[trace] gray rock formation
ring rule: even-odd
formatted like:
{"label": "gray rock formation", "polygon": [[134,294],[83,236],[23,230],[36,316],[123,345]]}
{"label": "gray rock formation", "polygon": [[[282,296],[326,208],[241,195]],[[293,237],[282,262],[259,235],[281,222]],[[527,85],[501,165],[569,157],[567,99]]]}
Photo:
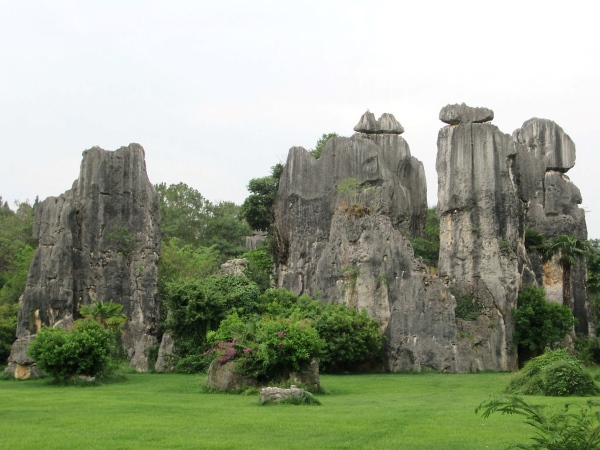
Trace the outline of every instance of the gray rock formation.
{"label": "gray rock formation", "polygon": [[[410,155],[408,144],[397,134],[359,132],[349,139],[340,137],[329,140],[320,158],[316,161],[303,148],[291,148],[280,182],[275,209],[275,224],[279,239],[281,261],[278,268],[280,285],[299,293],[322,294],[324,301],[342,303],[358,308],[366,308],[370,315],[379,319],[382,329],[388,336],[388,368],[393,371],[421,369],[426,366],[452,371],[463,370],[457,364],[455,343],[457,334],[454,319],[455,300],[441,280],[430,275],[428,269],[414,258],[409,238],[421,235],[427,211],[425,179],[421,163]],[[368,112],[360,122],[369,123]],[[364,131],[366,127],[356,126]]]}
{"label": "gray rock formation", "polygon": [[366,134],[401,134],[405,131],[400,123],[395,118],[392,114],[385,113],[377,120],[375,120],[375,116],[370,111],[366,111],[363,115],[356,126],[354,127],[354,131]]}
{"label": "gray rock formation", "polygon": [[[482,313],[476,322],[456,320],[462,336],[458,343],[461,358],[471,359],[478,367],[493,370],[509,370],[516,367],[516,354],[511,348],[514,328],[511,317],[511,310],[516,304],[525,252],[522,238],[524,207],[514,175],[514,161],[519,150],[510,135],[504,134],[491,124],[475,123],[471,120],[440,129],[438,140],[437,170],[438,174],[438,214],[440,218],[440,243],[439,276],[449,281],[448,286],[458,299],[470,298],[482,305]],[[487,117],[494,116],[488,109],[470,108],[463,104],[459,114],[470,119],[482,116],[480,110],[487,111]],[[450,118],[453,106],[443,107],[440,117]]]}
{"label": "gray rock formation", "polygon": [[259,396],[259,400],[262,405],[267,402],[280,403],[287,400],[294,399],[303,400],[308,397],[308,398],[312,398],[312,394],[309,392],[298,388],[294,385],[291,385],[289,389],[274,387],[268,387],[261,389]]}
{"label": "gray rock formation", "polygon": [[[559,235],[574,235],[581,239],[587,239],[587,230],[584,210],[578,206],[583,202],[580,191],[565,174],[575,163],[576,155],[575,144],[559,125],[549,120],[534,118],[527,121],[518,129],[513,132],[513,138],[516,144],[522,145],[528,154],[517,162],[521,166],[519,179],[526,186],[524,198],[528,203],[525,218],[525,226],[543,234],[548,241]],[[593,334],[594,330],[591,320],[589,301],[585,287],[586,269],[582,261],[574,265],[573,275],[572,298],[569,303],[578,322],[576,329],[578,333]],[[549,299],[562,303],[562,281],[561,270],[556,259],[544,262],[540,256],[534,252],[529,252],[530,267],[535,277],[535,283],[544,287]]]}
{"label": "gray rock formation", "polygon": [[447,105],[440,110],[439,119],[443,122],[452,125],[471,123],[481,123],[493,120],[494,116],[493,111],[487,108],[480,108],[470,107],[463,103],[461,104]]}
{"label": "gray rock formation", "polygon": [[35,334],[42,324],[50,326],[68,323],[79,317],[79,307],[100,300],[112,300],[123,305],[123,313],[130,319],[124,327],[123,344],[134,368],[140,371],[148,370],[148,349],[155,345],[159,307],[157,284],[157,267],[160,250],[160,218],[158,196],[147,177],[143,148],[135,143],[114,151],[106,151],[97,147],[84,151],[79,178],[74,183],[72,189],[57,197],[49,197],[40,204],[36,211],[34,231],[40,243],[30,268],[25,291],[20,301],[17,336],[20,340]]}

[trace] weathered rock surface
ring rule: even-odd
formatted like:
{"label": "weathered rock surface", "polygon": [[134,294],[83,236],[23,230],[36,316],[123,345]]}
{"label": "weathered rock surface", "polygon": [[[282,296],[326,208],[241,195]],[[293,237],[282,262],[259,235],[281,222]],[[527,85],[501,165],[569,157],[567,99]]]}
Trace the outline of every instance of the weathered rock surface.
{"label": "weathered rock surface", "polygon": [[244,257],[240,259],[235,259],[229,260],[222,264],[219,273],[222,275],[244,275],[244,271],[246,270],[248,262]]}
{"label": "weathered rock surface", "polygon": [[514,327],[511,317],[511,310],[516,304],[525,252],[522,240],[524,208],[515,180],[513,164],[519,149],[510,136],[501,132],[493,124],[461,123],[456,126],[446,126],[439,131],[437,167],[438,177],[438,213],[440,217],[440,243],[439,276],[449,280],[449,287],[458,298],[472,298],[483,305],[480,317],[473,323],[457,320],[462,335],[469,338],[458,341],[459,360],[471,360],[471,369],[510,370],[516,366],[516,355],[511,349]]}
{"label": "weathered rock surface", "polygon": [[36,333],[42,324],[53,326],[57,324],[68,325],[75,318],[79,318],[79,307],[100,300],[112,300],[123,305],[123,313],[130,319],[124,327],[123,343],[133,367],[140,371],[148,370],[148,349],[155,345],[159,307],[157,284],[157,268],[160,250],[159,213],[158,196],[147,177],[143,148],[135,143],[114,151],[106,151],[96,147],[83,152],[80,175],[71,189],[57,197],[49,197],[40,204],[36,211],[34,232],[39,241],[39,247],[32,261],[25,290],[20,302],[16,346],[20,340]]}
{"label": "weathered rock surface", "polygon": [[[524,200],[528,201],[525,217],[525,226],[543,234],[548,241],[559,235],[574,235],[581,239],[587,239],[587,230],[584,210],[579,206],[582,202],[581,192],[564,173],[574,166],[576,157],[575,144],[562,128],[550,120],[534,118],[524,122],[522,127],[513,132],[513,141],[526,149],[527,156],[517,162],[521,165],[519,179],[527,188]],[[576,261],[573,270],[570,305],[578,322],[575,329],[578,333],[593,334],[589,302],[585,286],[586,274],[585,264]],[[545,288],[548,299],[562,303],[562,271],[556,259],[544,262],[541,257],[534,252],[529,252],[529,263],[537,284]]]}
{"label": "weathered rock surface", "polygon": [[260,403],[264,403],[269,402],[279,403],[283,401],[295,398],[299,400],[302,400],[308,397],[312,397],[311,393],[298,388],[294,385],[291,385],[290,388],[268,387],[261,389],[259,396]]}
{"label": "weathered rock surface", "polygon": [[385,113],[376,121],[374,114],[367,110],[363,115],[356,126],[354,127],[354,131],[366,134],[401,134],[405,131],[400,123],[395,118],[392,114]]}
{"label": "weathered rock surface", "polygon": [[575,165],[575,155],[576,157],[575,145],[571,138],[565,133],[561,127],[554,122],[546,119],[533,118],[523,123],[522,127],[518,129],[512,134],[516,142],[522,143],[535,158],[544,160],[546,163],[546,170],[550,170],[562,172],[566,172]]}
{"label": "weathered rock surface", "polygon": [[[426,215],[426,185],[421,163],[412,156],[405,140],[396,134],[368,134],[360,131],[351,138],[332,138],[317,161],[302,148],[291,148],[281,179],[276,204],[276,225],[282,247],[281,253],[285,258],[279,266],[279,284],[298,293],[322,293],[324,301],[342,303],[357,308],[366,308],[370,315],[379,319],[382,330],[388,335],[387,365],[390,370],[420,370],[426,366],[451,371],[459,370],[455,356],[456,326],[454,320],[455,299],[448,291],[441,280],[431,276],[424,265],[414,260],[409,238],[421,235]],[[348,179],[356,179],[357,191],[350,194],[342,188]]]}
{"label": "weathered rock surface", "polygon": [[457,125],[461,123],[481,123],[493,120],[494,114],[491,109],[478,107],[470,107],[463,103],[462,104],[446,105],[440,112],[439,119],[443,122],[452,125]]}
{"label": "weathered rock surface", "polygon": [[258,386],[256,379],[242,375],[236,372],[236,361],[230,361],[221,364],[215,358],[209,367],[208,371],[208,378],[207,385],[215,390],[224,391],[233,391],[248,387]]}

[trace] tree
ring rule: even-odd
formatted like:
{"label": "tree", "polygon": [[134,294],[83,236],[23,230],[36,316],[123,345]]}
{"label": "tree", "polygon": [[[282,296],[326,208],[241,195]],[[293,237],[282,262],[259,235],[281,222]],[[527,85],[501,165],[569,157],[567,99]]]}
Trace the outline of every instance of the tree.
{"label": "tree", "polygon": [[514,337],[515,343],[533,355],[541,354],[546,347],[551,347],[563,340],[575,324],[575,320],[569,308],[563,305],[546,301],[544,289],[528,286],[519,294],[517,311],[513,310],[513,314],[515,322],[515,333]]}
{"label": "tree", "polygon": [[548,246],[547,255],[549,258],[555,255],[559,255],[559,262],[562,266],[563,296],[563,305],[571,307],[571,295],[572,275],[573,265],[578,261],[584,259],[589,252],[589,247],[586,240],[577,238],[576,236],[559,235],[553,239]]}
{"label": "tree", "polygon": [[80,308],[80,313],[84,318],[98,321],[103,326],[114,331],[121,329],[128,320],[127,316],[121,313],[123,306],[112,301],[105,302],[101,300],[99,300],[89,305],[82,305]]}
{"label": "tree", "polygon": [[319,159],[326,144],[329,139],[333,138],[338,137],[338,133],[330,133],[326,134],[324,133],[321,138],[319,138],[316,144],[314,149],[309,150],[309,152],[315,159]]}
{"label": "tree", "polygon": [[437,267],[439,258],[440,236],[440,221],[435,207],[428,208],[425,227],[425,237],[420,237],[412,238],[411,243],[416,257],[422,257],[423,261],[430,267]]}
{"label": "tree", "polygon": [[271,168],[271,175],[264,177],[251,179],[248,185],[248,189],[251,194],[246,199],[242,205],[241,210],[242,215],[245,219],[252,229],[266,231],[270,229],[274,221],[274,204],[278,188],[280,178],[283,171],[283,164],[277,164]]}
{"label": "tree", "polygon": [[184,243],[199,246],[204,236],[210,214],[210,202],[201,195],[201,193],[184,183],[172,184],[167,187],[165,183],[160,183],[155,186],[160,198],[161,224],[161,229],[162,239],[166,241],[174,237],[178,238]]}

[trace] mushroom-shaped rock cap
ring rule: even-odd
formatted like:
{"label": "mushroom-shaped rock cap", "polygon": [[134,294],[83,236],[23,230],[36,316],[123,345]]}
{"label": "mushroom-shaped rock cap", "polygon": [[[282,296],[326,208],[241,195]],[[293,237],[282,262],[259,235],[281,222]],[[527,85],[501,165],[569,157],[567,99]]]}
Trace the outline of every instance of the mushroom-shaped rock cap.
{"label": "mushroom-shaped rock cap", "polygon": [[367,110],[362,116],[358,124],[354,127],[354,131],[367,134],[400,134],[404,132],[404,128],[402,126],[395,118],[392,114],[385,113],[376,121],[374,114]]}
{"label": "mushroom-shaped rock cap", "polygon": [[378,123],[375,118],[374,114],[367,110],[361,117],[357,125],[354,127],[354,131],[368,134],[372,133],[376,133],[378,130]]}
{"label": "mushroom-shaped rock cap", "polygon": [[403,134],[404,130],[403,126],[398,122],[392,114],[388,113],[384,113],[378,120],[379,128],[379,133],[394,134]]}
{"label": "mushroom-shaped rock cap", "polygon": [[448,105],[442,108],[439,115],[439,119],[443,122],[452,125],[457,125],[461,123],[481,123],[490,121],[494,118],[494,114],[491,109],[479,107],[469,107],[464,103],[460,104]]}

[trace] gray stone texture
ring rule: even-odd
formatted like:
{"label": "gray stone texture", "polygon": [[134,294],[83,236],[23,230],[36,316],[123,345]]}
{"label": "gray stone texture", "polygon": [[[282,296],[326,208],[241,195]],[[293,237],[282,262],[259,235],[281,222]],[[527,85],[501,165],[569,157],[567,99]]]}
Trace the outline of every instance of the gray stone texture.
{"label": "gray stone texture", "polygon": [[520,150],[510,136],[501,132],[491,124],[461,123],[456,126],[446,126],[439,131],[438,142],[437,168],[438,176],[438,213],[440,217],[440,253],[438,275],[447,280],[450,289],[458,297],[472,296],[483,305],[483,313],[476,321],[470,322],[456,319],[461,337],[458,342],[459,361],[469,361],[469,370],[510,370],[516,367],[516,354],[511,349],[514,328],[511,317],[511,308],[516,307],[521,271],[526,256],[522,240],[524,204],[520,197],[514,174],[514,159]]}
{"label": "gray stone texture", "polygon": [[288,388],[268,387],[261,389],[259,396],[260,403],[264,403],[269,402],[279,403],[283,401],[291,399],[296,398],[300,400],[304,399],[308,397],[312,397],[311,393],[298,388],[294,385],[292,385]]}
{"label": "gray stone texture", "polygon": [[30,267],[26,288],[21,297],[17,333],[19,340],[35,334],[42,323],[48,326],[66,325],[79,316],[79,307],[100,300],[112,300],[123,305],[123,312],[129,319],[124,328],[123,343],[133,367],[139,371],[148,370],[148,349],[157,344],[156,336],[159,314],[159,302],[157,286],[157,269],[160,250],[160,217],[158,196],[147,177],[143,148],[135,143],[112,152],[95,147],[84,151],[79,178],[74,183],[72,189],[57,197],[50,197],[43,201],[36,210],[34,232],[40,243]]}
{"label": "gray stone texture", "polygon": [[[337,138],[329,140],[319,160],[315,160],[302,148],[291,148],[280,182],[275,211],[277,233],[279,237],[281,260],[278,266],[279,284],[298,293],[321,294],[326,302],[344,303],[358,309],[365,308],[372,317],[377,317],[388,338],[387,366],[391,371],[420,370],[426,367],[458,372],[455,347],[456,329],[454,318],[455,300],[440,279],[430,275],[428,269],[414,258],[409,238],[422,235],[427,210],[426,199],[426,183],[421,162],[412,157],[407,142],[397,134],[365,132],[367,127],[356,127],[360,131],[351,138]],[[336,189],[348,178],[354,178],[360,187],[353,196]],[[360,204],[368,213],[359,217],[352,214],[350,206]],[[360,122],[368,123],[364,115]]]}
{"label": "gray stone texture", "polygon": [[[533,118],[523,123],[522,127],[513,132],[514,143],[525,148],[525,156],[516,160],[519,167],[519,180],[523,187],[523,199],[528,202],[524,218],[526,227],[544,234],[548,241],[559,235],[574,235],[582,239],[588,238],[584,210],[579,206],[582,202],[581,192],[565,173],[574,166],[576,157],[575,144],[559,125],[547,119]],[[571,299],[573,313],[578,320],[576,327],[577,333],[594,335],[594,327],[592,323],[588,295],[585,287],[586,273],[585,264],[578,262],[573,268]],[[530,252],[528,256],[531,270],[535,277],[534,284],[545,287],[548,299],[562,303],[562,270],[556,260],[545,261],[537,254]]]}
{"label": "gray stone texture", "polygon": [[358,123],[354,128],[354,131],[366,134],[402,134],[404,130],[403,126],[399,123],[393,115],[389,113],[385,113],[376,121],[374,114],[367,110],[361,117]]}
{"label": "gray stone texture", "polygon": [[448,105],[442,108],[439,115],[439,119],[443,122],[452,125],[471,123],[481,123],[493,120],[494,114],[491,109],[478,107],[470,107],[464,103],[458,104]]}

